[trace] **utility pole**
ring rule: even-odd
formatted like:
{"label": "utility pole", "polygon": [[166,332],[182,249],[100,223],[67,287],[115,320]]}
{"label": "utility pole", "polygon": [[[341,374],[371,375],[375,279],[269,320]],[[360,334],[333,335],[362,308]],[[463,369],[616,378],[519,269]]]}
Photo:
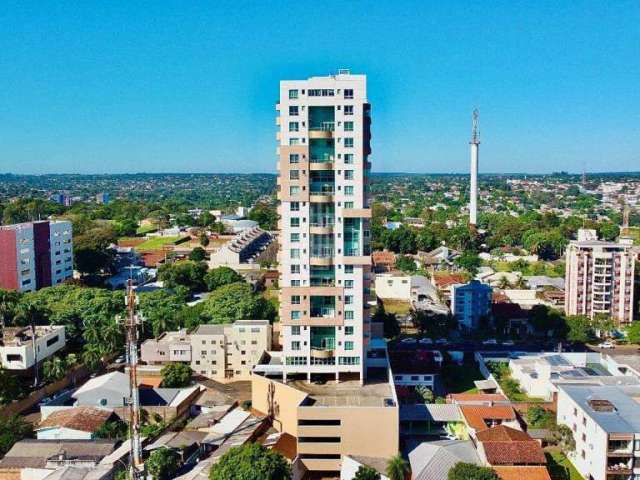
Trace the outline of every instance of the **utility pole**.
{"label": "utility pole", "polygon": [[126,354],[127,364],[129,371],[129,398],[124,400],[129,408],[130,457],[130,461],[129,480],[138,480],[144,478],[144,465],[142,459],[142,449],[140,435],[140,407],[137,377],[138,351],[138,327],[142,325],[142,316],[136,313],[136,307],[138,303],[138,298],[133,287],[133,281],[129,279],[127,285],[127,289],[125,299],[125,303],[127,310],[124,325],[126,332]]}

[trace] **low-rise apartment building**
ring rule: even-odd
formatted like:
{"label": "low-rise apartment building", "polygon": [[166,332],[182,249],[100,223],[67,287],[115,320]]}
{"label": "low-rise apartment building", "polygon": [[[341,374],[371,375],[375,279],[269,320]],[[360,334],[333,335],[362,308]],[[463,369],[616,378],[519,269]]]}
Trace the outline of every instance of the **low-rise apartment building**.
{"label": "low-rise apartment building", "polygon": [[637,400],[640,396],[640,386],[567,385],[558,385],[557,422],[571,428],[576,445],[575,450],[569,457],[575,467],[583,477],[595,480],[604,480],[635,479],[640,478],[640,405]]}
{"label": "low-rise apartment building", "polygon": [[4,226],[0,226],[0,288],[25,292],[59,284],[73,276],[73,258],[72,225],[70,221],[39,221]]}
{"label": "low-rise apartment building", "polygon": [[456,284],[451,286],[451,311],[458,323],[459,327],[469,330],[474,330],[478,328],[482,317],[488,318],[491,312],[492,292],[492,288],[488,285],[480,283],[479,281],[474,280],[467,284]]}
{"label": "low-rise apartment building", "polygon": [[233,238],[219,248],[216,252],[211,255],[209,263],[210,268],[216,268],[222,266],[227,266],[236,269],[250,269],[258,266],[262,260],[269,261],[274,261],[276,256],[276,246],[273,244],[274,238],[271,234],[258,227],[253,227],[239,233]]}
{"label": "low-rise apartment building", "polygon": [[141,345],[141,360],[150,365],[162,365],[174,362],[189,363],[194,373],[218,380],[248,380],[252,369],[259,361],[263,353],[271,348],[272,338],[272,328],[268,320],[242,320],[229,324],[202,324],[189,334],[186,330],[165,333],[156,339],[149,339]]}
{"label": "low-rise apartment building", "polygon": [[31,327],[8,327],[4,329],[0,342],[0,363],[4,369],[18,371],[26,371],[32,368],[36,362],[41,362],[63,348],[65,345],[65,327],[55,325],[51,326],[35,326],[35,350],[34,343],[33,331]]}

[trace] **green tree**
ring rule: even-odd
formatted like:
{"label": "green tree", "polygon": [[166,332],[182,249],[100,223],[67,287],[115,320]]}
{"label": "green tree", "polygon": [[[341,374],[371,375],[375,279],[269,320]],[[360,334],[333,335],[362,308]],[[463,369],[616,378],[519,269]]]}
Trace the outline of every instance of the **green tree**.
{"label": "green tree", "polygon": [[168,480],[175,477],[174,475],[178,469],[180,460],[178,453],[174,450],[166,447],[162,447],[153,451],[145,463],[145,466],[154,480]]}
{"label": "green tree", "polygon": [[248,219],[258,222],[260,227],[266,230],[273,230],[277,229],[278,214],[277,213],[276,207],[263,202],[261,202],[251,209],[248,215]]}
{"label": "green tree", "polygon": [[386,474],[389,480],[405,480],[410,470],[408,462],[399,454],[397,454],[388,461],[386,470]]}
{"label": "green tree", "polygon": [[210,242],[209,238],[206,233],[202,233],[199,238],[199,242],[202,247],[206,247],[208,246]]}
{"label": "green tree", "polygon": [[593,328],[597,330],[600,338],[606,337],[613,331],[615,327],[615,323],[611,317],[611,316],[604,313],[598,313],[593,317],[592,324]]}
{"label": "green tree", "polygon": [[89,228],[85,233],[74,237],[74,266],[82,275],[94,275],[104,271],[111,271],[115,257],[115,251],[109,248],[109,245],[115,243],[118,238],[112,227],[102,227]]}
{"label": "green tree", "polygon": [[411,273],[416,271],[417,269],[415,262],[413,258],[407,255],[398,255],[396,259],[396,268],[406,273]]}
{"label": "green tree", "polygon": [[96,430],[95,434],[96,438],[105,439],[123,439],[127,438],[128,432],[128,425],[121,420],[108,420]]}
{"label": "green tree", "polygon": [[244,281],[243,277],[230,267],[221,266],[208,271],[204,278],[208,290],[212,291],[222,286]]}
{"label": "green tree", "polygon": [[13,291],[0,289],[0,320],[1,324],[7,326],[12,324],[17,310],[20,299],[20,293]]}
{"label": "green tree", "polygon": [[537,405],[533,405],[528,408],[526,413],[526,417],[529,428],[539,429],[544,428],[548,428],[554,425],[555,421],[555,417],[552,411],[547,410],[541,406]]}
{"label": "green tree", "polygon": [[582,343],[587,343],[592,336],[591,322],[590,322],[589,318],[583,315],[566,316],[567,334],[567,340],[571,342]]}
{"label": "green tree", "polygon": [[495,471],[489,467],[484,467],[469,463],[459,462],[455,466],[449,470],[447,480],[499,480],[499,478]]}
{"label": "green tree", "polygon": [[212,323],[230,323],[237,320],[246,319],[263,319],[274,320],[276,312],[272,304],[261,296],[256,294],[252,291],[251,286],[245,283],[233,283],[221,287],[212,292],[210,296],[205,300],[202,315],[211,320]]}
{"label": "green tree", "polygon": [[188,260],[162,265],[158,271],[158,276],[159,280],[163,281],[166,288],[174,288],[181,286],[187,287],[191,293],[205,290],[205,285],[204,278],[207,271],[207,265],[202,262],[196,262]]}
{"label": "green tree", "polygon": [[178,329],[183,326],[180,322],[179,315],[182,310],[186,305],[185,299],[176,293],[162,289],[151,292],[145,292],[140,295],[140,309],[143,313],[145,317],[145,331],[155,337],[167,331]]}
{"label": "green tree", "polygon": [[188,364],[182,363],[170,363],[163,367],[161,371],[162,383],[162,387],[167,388],[180,388],[188,386],[190,384],[192,373],[193,373],[191,368]]}
{"label": "green tree", "polygon": [[566,425],[560,424],[555,427],[553,431],[553,440],[560,448],[564,453],[569,453],[575,451],[575,441],[572,430]]}
{"label": "green tree", "polygon": [[479,268],[482,262],[478,254],[472,251],[465,251],[459,257],[454,260],[454,262],[458,267],[462,268],[468,272],[474,277],[477,273]]}
{"label": "green tree", "polygon": [[291,480],[291,470],[287,461],[282,455],[259,444],[255,443],[250,443],[244,445],[232,448],[220,457],[219,461],[212,467],[209,478],[213,480]]}
{"label": "green tree", "polygon": [[65,360],[57,356],[54,356],[49,358],[43,362],[43,375],[45,379],[50,382],[56,381],[64,378],[67,372],[67,366]]}
{"label": "green tree", "polygon": [[380,480],[381,476],[379,472],[371,467],[364,465],[360,465],[354,477],[354,480]]}
{"label": "green tree", "polygon": [[423,403],[432,403],[434,398],[434,395],[432,390],[426,386],[424,385],[418,385],[415,389],[416,394],[418,395]]}
{"label": "green tree", "polygon": [[634,321],[628,326],[626,331],[628,339],[630,343],[639,344],[640,342],[640,321]]}
{"label": "green tree", "polygon": [[33,435],[33,428],[31,424],[27,422],[21,417],[17,415],[5,417],[0,417],[0,455],[6,454],[16,442]]}
{"label": "green tree", "polygon": [[11,372],[0,366],[0,404],[7,404],[16,399],[22,396],[23,392],[17,379]]}
{"label": "green tree", "polygon": [[206,258],[206,251],[201,247],[195,247],[190,253],[188,258],[192,261],[199,262],[204,261]]}

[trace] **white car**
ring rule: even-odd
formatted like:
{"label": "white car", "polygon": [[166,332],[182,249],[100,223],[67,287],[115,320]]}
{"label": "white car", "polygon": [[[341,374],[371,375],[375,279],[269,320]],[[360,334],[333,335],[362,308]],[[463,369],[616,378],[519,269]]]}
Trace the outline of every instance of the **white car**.
{"label": "white car", "polygon": [[611,343],[613,342],[606,341],[601,343],[597,346],[601,349],[615,349],[615,344]]}
{"label": "white car", "polygon": [[516,343],[512,340],[506,340],[502,342],[503,347],[504,346],[514,346],[515,344]]}
{"label": "white car", "polygon": [[498,343],[496,339],[487,339],[482,342],[483,345],[497,345]]}
{"label": "white car", "polygon": [[444,345],[448,343],[448,340],[444,338],[440,338],[436,340],[435,343],[439,345]]}
{"label": "white car", "polygon": [[425,345],[429,345],[433,344],[433,342],[431,338],[423,338],[419,340],[419,343]]}

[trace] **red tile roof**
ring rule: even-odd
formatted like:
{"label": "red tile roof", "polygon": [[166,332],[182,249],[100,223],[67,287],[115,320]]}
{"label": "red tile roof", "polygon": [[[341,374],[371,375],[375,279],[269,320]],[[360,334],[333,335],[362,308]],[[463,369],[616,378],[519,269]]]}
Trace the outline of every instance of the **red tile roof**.
{"label": "red tile roof", "polygon": [[435,274],[433,278],[435,282],[436,287],[440,289],[445,289],[452,285],[461,283],[465,283],[465,274],[449,273],[443,273],[439,274]]}
{"label": "red tile roof", "polygon": [[392,252],[384,250],[385,251],[376,251],[372,252],[372,263],[375,265],[382,265],[395,266],[395,254]]}
{"label": "red tile roof", "polygon": [[551,478],[546,467],[542,466],[497,466],[493,468],[501,480],[551,480]]}
{"label": "red tile roof", "polygon": [[38,429],[61,427],[87,432],[94,432],[99,428],[110,418],[113,413],[112,411],[89,407],[74,407],[53,412],[44,420],[39,425]]}
{"label": "red tile roof", "polygon": [[533,439],[528,441],[495,441],[481,442],[487,461],[491,465],[543,465],[547,462],[544,453],[539,443]]}
{"label": "red tile roof", "polygon": [[526,432],[503,425],[499,425],[477,433],[476,437],[480,442],[493,441],[503,441],[507,442],[512,441],[530,441],[533,439]]}
{"label": "red tile roof", "polygon": [[481,431],[490,428],[490,423],[493,421],[511,421],[516,419],[516,415],[514,409],[510,406],[504,405],[482,406],[461,405],[460,409],[467,424],[476,431]]}

